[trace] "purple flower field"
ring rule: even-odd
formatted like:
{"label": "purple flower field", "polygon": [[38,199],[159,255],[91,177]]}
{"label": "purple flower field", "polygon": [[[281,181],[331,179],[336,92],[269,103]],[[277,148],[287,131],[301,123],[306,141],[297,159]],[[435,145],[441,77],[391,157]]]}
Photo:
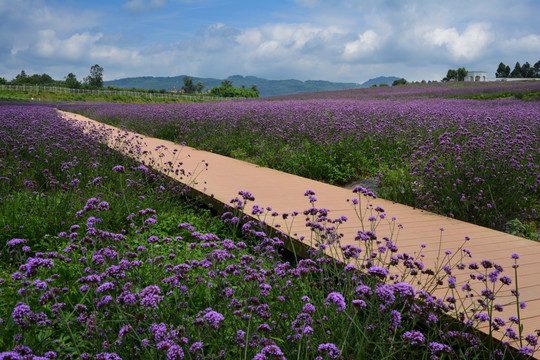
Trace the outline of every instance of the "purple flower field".
{"label": "purple flower field", "polygon": [[529,95],[534,98],[540,97],[540,81],[530,81],[528,82],[445,82],[422,84],[409,84],[405,86],[379,87],[366,89],[344,90],[271,97],[266,99],[280,100],[346,99],[363,100],[378,99],[401,98],[415,99],[424,98],[473,98],[486,99],[516,97],[521,97]]}
{"label": "purple flower field", "polygon": [[[271,232],[265,223],[242,217],[255,200],[248,191],[239,191],[239,197],[230,202],[235,206],[218,221],[183,195],[187,189],[100,144],[107,139],[97,129],[86,136],[77,126],[69,126],[50,106],[0,105],[0,217],[2,224],[0,254],[0,359],[261,359],[454,358],[470,359],[527,358],[538,349],[538,335],[520,333],[519,304],[517,316],[507,316],[497,299],[498,290],[508,287],[519,301],[519,292],[513,277],[506,275],[501,266],[491,261],[468,262],[466,248],[460,258],[445,256],[440,269],[425,269],[422,258],[400,253],[395,238],[377,239],[376,229],[358,232],[359,244],[342,248],[325,240],[336,238],[327,232],[323,238],[317,229],[329,229],[347,219],[329,219],[325,208],[316,209],[316,194],[306,190],[307,211],[288,215],[304,217],[320,243],[320,250],[312,249],[310,259],[294,259],[281,254],[284,236]],[[432,275],[451,291],[446,298],[435,298],[421,285],[415,288],[400,278]],[[354,207],[365,203],[373,193],[359,186],[352,191]],[[323,255],[323,248],[341,252],[347,264],[341,264]],[[135,153],[139,144],[128,134],[120,134],[120,140]],[[472,307],[466,309],[456,302],[457,296],[470,298]],[[457,285],[455,275],[470,274],[470,281]],[[493,338],[477,333],[476,328],[487,326]],[[375,209],[377,217],[387,218],[383,209]],[[516,272],[519,255],[514,254],[515,268]],[[510,342],[516,345],[516,351],[507,346]]]}
{"label": "purple flower field", "polygon": [[[253,162],[265,166],[314,179],[344,185],[364,178],[377,177],[380,197],[504,231],[510,221],[517,221],[534,226],[538,221],[540,170],[540,102],[505,99],[487,101],[437,98],[413,98],[418,91],[433,91],[436,96],[446,92],[476,93],[492,88],[511,88],[515,91],[540,90],[540,83],[522,85],[510,84],[479,87],[411,87],[326,93],[330,98],[335,95],[338,99],[253,101],[162,105],[102,104],[63,106],[68,110],[79,112],[95,119],[152,136],[185,143],[190,146]],[[364,94],[372,90],[372,98],[348,99],[346,95]],[[377,99],[376,95],[385,91],[394,95],[388,99]]]}

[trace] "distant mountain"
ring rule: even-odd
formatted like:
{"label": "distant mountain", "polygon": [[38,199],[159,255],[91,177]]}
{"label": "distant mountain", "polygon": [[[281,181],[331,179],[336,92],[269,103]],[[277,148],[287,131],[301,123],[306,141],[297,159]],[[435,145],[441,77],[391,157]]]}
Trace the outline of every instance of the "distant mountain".
{"label": "distant mountain", "polygon": [[361,84],[361,87],[369,87],[373,85],[379,85],[383,83],[388,85],[391,86],[394,81],[395,80],[399,80],[400,78],[393,76],[386,77],[384,76],[381,76],[374,78],[367,81]]}
{"label": "distant mountain", "polygon": [[[258,88],[261,97],[304,93],[326,91],[351,89],[364,87],[357,83],[342,83],[317,80],[313,80],[303,81],[291,79],[287,80],[270,80],[253,76],[232,75],[225,79],[206,78],[192,77],[194,84],[201,82],[206,86],[204,90],[210,89],[216,86],[220,86],[223,80],[230,80],[235,88],[243,86],[250,88],[254,85]],[[105,87],[111,85],[117,88],[128,88],[151,89],[159,90],[164,89],[169,90],[173,88],[181,89],[183,85],[183,79],[186,75],[171,77],[153,77],[149,76],[141,77],[126,78],[104,82]]]}

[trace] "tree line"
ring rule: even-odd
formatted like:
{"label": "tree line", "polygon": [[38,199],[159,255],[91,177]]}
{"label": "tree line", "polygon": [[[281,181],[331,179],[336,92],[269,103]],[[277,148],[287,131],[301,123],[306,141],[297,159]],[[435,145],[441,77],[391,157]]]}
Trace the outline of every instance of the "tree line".
{"label": "tree line", "polygon": [[90,68],[90,74],[81,81],[77,79],[76,75],[70,72],[63,80],[55,80],[49,75],[45,73],[40,75],[38,74],[28,75],[24,70],[9,82],[4,77],[0,77],[0,84],[35,86],[47,86],[64,87],[76,89],[98,89],[103,88],[103,67],[96,64]]}
{"label": "tree line", "polygon": [[495,74],[497,78],[540,78],[540,60],[532,66],[527,61],[522,65],[517,61],[512,71],[509,65],[505,65],[502,61],[499,65]]}
{"label": "tree line", "polygon": [[[96,64],[90,68],[90,74],[81,81],[78,80],[75,74],[71,73],[67,74],[63,81],[55,80],[48,74],[39,74],[27,75],[24,69],[10,81],[0,76],[0,85],[5,85],[47,86],[64,87],[76,89],[99,89],[103,88],[103,67]],[[211,95],[222,97],[237,97],[252,98],[259,97],[259,92],[255,84],[249,89],[244,86],[240,88],[234,88],[230,80],[223,80],[221,85],[208,90]],[[206,86],[200,82],[194,84],[193,79],[187,76],[183,78],[184,85],[182,87],[183,92],[187,94],[200,93]],[[159,92],[166,92],[164,89]],[[153,92],[151,89],[147,92]],[[140,89],[132,89],[136,91]]]}
{"label": "tree line", "polygon": [[[259,92],[255,84],[250,89],[246,88],[243,84],[239,89],[232,86],[232,81],[228,80],[224,80],[221,82],[221,86],[214,87],[209,91],[212,95],[220,97],[236,97],[251,98],[255,98],[259,97]],[[196,92],[200,93],[204,89],[205,85],[200,82],[194,84],[192,77],[185,76],[183,79],[184,84],[181,89],[186,93],[190,94]]]}

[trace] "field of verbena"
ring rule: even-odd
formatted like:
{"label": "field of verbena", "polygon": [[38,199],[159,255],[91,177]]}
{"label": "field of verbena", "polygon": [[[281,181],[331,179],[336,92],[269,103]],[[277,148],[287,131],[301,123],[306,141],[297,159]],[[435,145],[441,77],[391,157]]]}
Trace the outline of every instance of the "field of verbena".
{"label": "field of verbena", "polygon": [[299,94],[272,97],[266,99],[277,100],[302,100],[325,99],[350,99],[361,100],[399,98],[417,99],[422,98],[449,98],[482,99],[515,98],[529,100],[540,99],[540,81],[535,80],[531,81],[507,82],[446,82],[422,84],[410,84],[398,86],[386,86],[374,88],[366,88],[350,90],[342,90],[323,92]]}
{"label": "field of verbena", "polygon": [[508,222],[518,220],[532,225],[534,238],[534,222],[538,220],[540,165],[540,102],[508,99],[486,101],[430,98],[418,99],[394,99],[381,100],[356,100],[340,99],[261,101],[244,101],[223,103],[162,105],[102,104],[64,106],[65,109],[83,113],[95,119],[152,136],[185,143],[194,147],[238,158],[283,171],[336,184],[346,184],[363,178],[377,176],[379,183],[378,193],[381,197],[496,229],[504,229]]}
{"label": "field of verbena", "polygon": [[[248,210],[253,197],[247,192],[240,192],[231,211],[218,220],[187,197],[189,189],[150,169],[151,165],[167,169],[167,164],[153,163],[139,164],[102,144],[110,137],[135,155],[139,152],[138,139],[126,133],[107,134],[93,127],[86,134],[78,125],[62,120],[51,107],[0,104],[0,359],[85,359],[106,360],[131,359],[352,359],[525,358],[538,348],[538,335],[519,332],[520,316],[503,317],[497,296],[499,289],[510,287],[517,294],[517,283],[498,265],[486,259],[479,263],[469,262],[467,249],[441,254],[440,268],[430,269],[438,280],[451,290],[445,299],[434,299],[426,290],[438,282],[424,282],[416,289],[400,279],[426,279],[427,271],[421,258],[399,253],[395,238],[378,240],[374,228],[360,229],[358,246],[341,247],[326,242],[344,219],[329,219],[324,208],[318,209],[312,192],[306,191],[311,206],[303,213],[318,243],[349,261],[347,266],[340,265],[313,248],[310,259],[288,262],[278,254],[283,240],[271,234],[261,221],[240,222],[240,210]],[[353,195],[353,206],[365,205],[369,192],[357,187]],[[469,272],[471,280],[457,288],[455,273]],[[475,328],[488,328],[493,337],[480,337]],[[383,209],[374,209],[373,218],[388,219]],[[511,341],[519,347],[518,354],[499,341]],[[460,298],[469,297],[472,307],[461,305]],[[253,215],[266,211],[253,205]],[[451,321],[445,314],[451,314],[462,321]],[[515,295],[517,315],[522,306]]]}

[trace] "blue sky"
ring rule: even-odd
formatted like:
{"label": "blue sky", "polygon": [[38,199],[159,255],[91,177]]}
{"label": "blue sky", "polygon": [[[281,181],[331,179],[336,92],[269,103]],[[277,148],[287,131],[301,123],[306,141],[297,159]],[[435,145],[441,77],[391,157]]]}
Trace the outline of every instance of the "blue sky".
{"label": "blue sky", "polygon": [[492,77],[500,61],[513,67],[516,61],[534,63],[540,60],[540,0],[460,0],[444,1],[412,0],[253,0],[249,1],[187,0],[91,0],[0,0],[0,76],[10,80],[23,70],[28,74],[46,73],[57,79],[62,79],[71,72],[81,79],[89,74],[90,67],[96,63],[103,67],[105,80],[139,76],[170,76],[185,75],[222,78],[232,75],[251,75],[272,79],[323,80],[360,83],[377,76],[398,76],[411,80],[440,80],[450,68],[464,67],[470,70],[485,70]]}

